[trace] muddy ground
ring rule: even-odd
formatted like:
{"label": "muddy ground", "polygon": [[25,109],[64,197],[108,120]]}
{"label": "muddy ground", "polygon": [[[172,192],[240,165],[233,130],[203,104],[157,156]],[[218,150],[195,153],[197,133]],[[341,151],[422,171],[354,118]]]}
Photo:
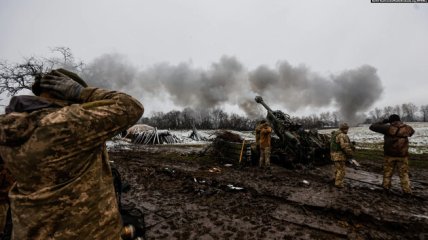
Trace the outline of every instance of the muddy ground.
{"label": "muddy ground", "polygon": [[369,159],[357,159],[362,165],[361,169],[347,168],[346,188],[337,190],[332,184],[332,165],[317,167],[310,169],[290,170],[274,164],[269,172],[250,166],[241,166],[235,163],[231,166],[205,151],[205,145],[141,146],[114,147],[110,151],[110,156],[117,166],[122,178],[130,184],[131,189],[123,195],[123,204],[138,208],[143,212],[146,226],[146,239],[343,239],[428,239],[428,174],[425,169],[411,169],[414,196],[401,196],[399,182],[395,179],[393,192],[385,194],[380,187],[381,179],[381,162],[375,162]]}

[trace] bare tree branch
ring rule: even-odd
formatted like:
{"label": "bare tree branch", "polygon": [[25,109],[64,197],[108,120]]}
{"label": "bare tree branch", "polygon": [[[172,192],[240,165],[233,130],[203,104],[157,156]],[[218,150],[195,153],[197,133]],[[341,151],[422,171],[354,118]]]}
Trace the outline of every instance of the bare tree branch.
{"label": "bare tree branch", "polygon": [[61,57],[40,58],[34,57],[24,58],[23,63],[17,63],[11,64],[6,61],[0,61],[0,94],[5,93],[12,96],[25,89],[30,89],[35,77],[40,74],[48,72],[55,68],[62,67],[71,70],[81,72],[84,66],[84,62],[76,62],[70,49],[66,47],[57,47],[50,50],[54,53],[58,53]]}
{"label": "bare tree branch", "polygon": [[44,63],[41,61],[33,57],[25,59],[24,63],[18,64],[9,64],[5,61],[0,62],[0,94],[6,92],[10,95],[14,95],[18,92],[24,89],[31,89],[31,85],[33,81],[34,76],[41,73],[45,71]]}

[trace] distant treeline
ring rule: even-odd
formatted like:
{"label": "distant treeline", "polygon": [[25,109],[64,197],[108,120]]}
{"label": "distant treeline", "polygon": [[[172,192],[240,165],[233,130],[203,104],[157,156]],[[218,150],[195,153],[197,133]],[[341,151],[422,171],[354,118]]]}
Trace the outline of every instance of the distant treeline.
{"label": "distant treeline", "polygon": [[[166,113],[160,112],[156,112],[150,117],[144,117],[139,121],[141,123],[156,127],[159,129],[190,129],[194,126],[198,129],[228,129],[244,131],[254,130],[258,122],[264,118],[262,117],[256,119],[243,116],[234,113],[230,114],[220,109],[216,109],[209,111],[204,110],[198,111],[190,108],[186,108],[182,111],[174,110]],[[310,129],[314,128],[319,129],[339,126],[340,119],[336,113],[325,112],[318,115],[314,115],[303,117],[292,117],[292,121],[297,122],[303,125],[303,127]]]}
{"label": "distant treeline", "polygon": [[186,108],[181,111],[174,110],[166,113],[160,112],[156,112],[150,117],[144,117],[139,121],[142,123],[157,127],[159,129],[190,129],[194,126],[198,129],[231,129],[243,131],[252,130],[256,127],[256,122],[261,119],[250,119],[244,116],[241,116],[237,114],[229,114],[220,109],[216,109],[208,111],[204,110],[198,111],[190,108]]}
{"label": "distant treeline", "polygon": [[382,109],[380,108],[375,108],[374,110],[370,111],[365,123],[369,123],[384,119],[385,118],[392,114],[397,114],[401,117],[402,121],[411,122],[428,122],[428,105],[423,105],[419,107],[412,103],[404,103],[406,104],[391,106],[387,106]]}
{"label": "distant treeline", "polygon": [[[230,114],[220,109],[208,110],[203,110],[197,111],[190,108],[186,108],[181,111],[175,110],[166,113],[160,112],[153,113],[151,117],[143,117],[139,122],[145,124],[157,127],[159,129],[190,129],[194,126],[198,129],[230,129],[244,131],[254,130],[256,124],[263,118],[254,119],[239,115],[234,113]],[[390,106],[382,108],[376,108],[368,113],[361,123],[367,124],[382,120],[392,114],[396,114],[400,115],[402,120],[408,122],[428,122],[428,105],[424,105],[419,107],[411,103],[407,103],[402,105]],[[315,128],[319,129],[337,127],[342,120],[337,112],[324,112],[317,115],[313,114],[309,116],[299,117],[292,117],[292,120],[301,124],[306,128],[311,129]]]}

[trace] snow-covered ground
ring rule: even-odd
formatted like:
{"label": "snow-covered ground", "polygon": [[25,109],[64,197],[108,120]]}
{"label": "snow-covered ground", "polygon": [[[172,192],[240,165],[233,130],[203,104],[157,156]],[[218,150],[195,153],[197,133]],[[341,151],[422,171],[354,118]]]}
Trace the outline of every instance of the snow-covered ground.
{"label": "snow-covered ground", "polygon": [[[369,130],[369,125],[362,125],[360,126],[350,128],[348,134],[351,140],[357,142],[357,148],[376,148],[381,149],[383,142],[383,135],[373,132]],[[414,153],[428,153],[428,123],[409,123],[415,130],[415,134],[409,139],[410,143],[410,151]],[[205,141],[196,141],[190,138],[189,137],[193,130],[169,130],[170,133],[175,135],[181,140],[181,144],[206,144],[212,141],[216,136],[216,132],[222,130],[198,130],[198,133]],[[126,148],[130,144],[130,141],[122,140],[116,138],[115,140],[107,142],[108,148],[120,146]],[[230,131],[239,135],[246,140],[255,140],[254,131],[246,131],[242,132],[236,131]],[[329,134],[335,129],[327,129],[318,131],[321,133]]]}
{"label": "snow-covered ground", "polygon": [[[194,140],[188,137],[192,134],[192,130],[170,130],[170,133],[175,135],[180,138],[183,142],[184,143],[198,143],[198,141],[194,141]],[[207,141],[211,141],[215,139],[216,137],[216,132],[223,131],[221,130],[197,130],[198,134]],[[236,134],[240,135],[242,139],[249,140],[255,140],[255,135],[250,131],[245,131],[241,132],[239,131],[227,130],[229,131],[235,134]],[[203,140],[202,143],[204,142]]]}
{"label": "snow-covered ground", "polygon": [[[191,136],[192,130],[168,130],[170,134],[175,135],[182,142],[174,144],[177,145],[183,144],[188,145],[201,145],[211,143],[216,137],[216,132],[223,130],[199,130],[197,131],[199,135],[203,140],[197,141],[189,137]],[[133,145],[129,139],[125,139],[117,136],[111,140],[106,143],[108,149],[116,148],[125,149],[130,149],[130,146]],[[247,131],[241,132],[239,131],[227,130],[233,133],[240,135],[242,139],[255,141],[255,136],[252,131]],[[160,131],[167,131],[165,130],[157,130]]]}

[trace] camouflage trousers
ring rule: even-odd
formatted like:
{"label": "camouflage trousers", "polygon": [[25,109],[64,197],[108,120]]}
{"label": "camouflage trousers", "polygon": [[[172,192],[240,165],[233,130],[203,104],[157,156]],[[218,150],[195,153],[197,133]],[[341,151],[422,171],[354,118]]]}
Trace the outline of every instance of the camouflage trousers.
{"label": "camouflage trousers", "polygon": [[261,147],[260,152],[260,156],[259,167],[269,167],[270,165],[270,147],[267,147],[263,149]]}
{"label": "camouflage trousers", "polygon": [[410,182],[408,174],[408,157],[395,157],[385,156],[384,159],[384,167],[383,184],[383,188],[388,189],[390,189],[391,185],[391,179],[393,175],[395,167],[397,166],[401,184],[401,187],[404,193],[411,193]]}
{"label": "camouflage trousers", "polygon": [[338,161],[334,161],[334,168],[335,168],[334,172],[335,178],[335,186],[339,187],[343,187],[344,186],[345,168],[345,161],[339,160]]}
{"label": "camouflage trousers", "polygon": [[2,236],[4,232],[6,224],[7,219],[7,215],[9,207],[9,204],[7,203],[3,203],[1,204],[0,205],[0,236]]}

